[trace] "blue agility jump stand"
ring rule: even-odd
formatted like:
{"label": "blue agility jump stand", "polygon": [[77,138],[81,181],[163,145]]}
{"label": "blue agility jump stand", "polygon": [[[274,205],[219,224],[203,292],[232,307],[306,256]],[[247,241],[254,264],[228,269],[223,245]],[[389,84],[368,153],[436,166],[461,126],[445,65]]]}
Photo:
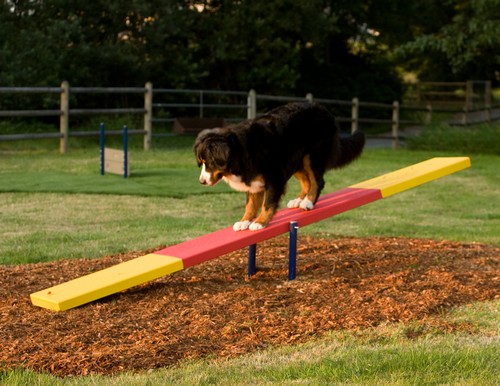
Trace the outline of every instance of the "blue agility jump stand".
{"label": "blue agility jump stand", "polygon": [[[104,176],[106,169],[106,163],[105,134],[105,127],[104,123],[100,123],[100,174]],[[128,179],[129,173],[128,169],[129,165],[128,158],[128,129],[125,124],[123,127],[123,177]],[[113,173],[116,173],[116,170],[108,170]]]}

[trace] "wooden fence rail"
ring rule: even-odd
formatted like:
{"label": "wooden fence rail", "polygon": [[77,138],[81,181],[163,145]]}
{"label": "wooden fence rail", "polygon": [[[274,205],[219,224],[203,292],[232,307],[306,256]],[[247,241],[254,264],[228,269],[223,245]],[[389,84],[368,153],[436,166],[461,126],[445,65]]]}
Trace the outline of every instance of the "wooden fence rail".
{"label": "wooden fence rail", "polygon": [[[0,110],[0,118],[29,117],[59,117],[59,133],[0,134],[0,141],[49,138],[58,138],[60,142],[60,152],[64,155],[68,150],[69,138],[75,136],[97,136],[99,131],[78,132],[70,131],[70,117],[75,116],[98,115],[143,115],[143,130],[130,130],[130,134],[144,135],[144,149],[149,151],[153,135],[153,124],[159,124],[163,122],[174,122],[175,117],[162,115],[159,112],[180,108],[191,110],[202,119],[207,109],[215,109],[227,111],[246,110],[246,116],[227,118],[234,121],[254,118],[264,111],[259,111],[259,105],[262,109],[268,103],[276,102],[313,101],[329,106],[344,107],[350,108],[351,112],[350,116],[339,116],[338,121],[351,123],[351,132],[357,131],[362,123],[387,124],[391,129],[392,148],[397,148],[401,139],[400,129],[401,125],[415,125],[431,123],[433,112],[461,113],[463,118],[460,123],[465,125],[469,123],[468,114],[483,110],[486,122],[492,120],[491,111],[493,107],[490,102],[487,106],[474,109],[465,105],[463,109],[443,108],[435,108],[430,104],[425,106],[403,105],[396,101],[391,104],[363,101],[356,98],[350,100],[341,100],[318,98],[309,93],[304,97],[278,96],[258,94],[253,90],[247,91],[233,91],[154,88],[150,81],[143,87],[71,87],[65,80],[60,87],[0,87],[0,94],[60,94],[60,102],[58,109]],[[144,103],[140,106],[129,108],[70,108],[70,98],[71,94],[138,94],[144,96]],[[360,117],[360,110],[369,111],[374,109],[391,111],[386,118]],[[401,111],[423,112],[423,122],[419,121],[401,119]],[[234,100],[215,103],[208,101],[209,96],[240,98],[239,102]],[[164,95],[175,96],[175,100],[166,102],[162,101]],[[189,101],[183,102],[182,97],[187,97]],[[197,98],[197,102],[193,102],[193,98]]]}
{"label": "wooden fence rail", "polygon": [[491,81],[477,80],[469,80],[464,82],[424,82],[420,81],[415,84],[416,90],[416,95],[417,103],[421,105],[431,104],[436,107],[438,106],[456,108],[473,109],[476,107],[486,107],[492,103],[492,88]]}

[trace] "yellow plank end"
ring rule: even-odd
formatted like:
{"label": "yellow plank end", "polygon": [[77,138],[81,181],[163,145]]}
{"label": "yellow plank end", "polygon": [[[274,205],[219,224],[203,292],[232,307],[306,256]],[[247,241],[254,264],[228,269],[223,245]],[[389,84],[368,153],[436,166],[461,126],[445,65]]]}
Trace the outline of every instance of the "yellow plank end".
{"label": "yellow plank end", "polygon": [[57,311],[62,311],[76,307],[126,289],[183,269],[183,261],[179,258],[154,254],[148,254],[88,275],[31,294],[30,297],[33,305]]}
{"label": "yellow plank end", "polygon": [[387,197],[430,181],[467,168],[471,166],[470,157],[437,157],[422,162],[360,183],[350,186],[354,188],[379,189],[383,197]]}

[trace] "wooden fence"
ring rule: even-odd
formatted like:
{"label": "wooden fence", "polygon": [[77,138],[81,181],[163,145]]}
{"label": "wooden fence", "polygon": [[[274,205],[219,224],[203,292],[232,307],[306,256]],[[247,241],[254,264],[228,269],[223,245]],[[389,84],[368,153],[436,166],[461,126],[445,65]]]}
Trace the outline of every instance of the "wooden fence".
{"label": "wooden fence", "polygon": [[[60,140],[60,153],[68,152],[69,138],[73,136],[98,136],[100,131],[70,131],[70,120],[72,116],[95,115],[143,115],[143,129],[129,130],[129,135],[144,135],[144,150],[150,150],[152,138],[157,135],[152,125],[175,121],[175,116],[162,114],[177,109],[188,111],[190,116],[195,115],[203,119],[207,110],[217,111],[218,114],[224,114],[230,110],[234,112],[227,120],[235,121],[254,118],[260,114],[259,107],[266,108],[269,102],[315,101],[325,105],[350,110],[350,116],[338,116],[339,122],[350,122],[352,132],[357,131],[362,123],[387,124],[390,128],[393,149],[397,147],[401,138],[400,125],[418,125],[431,122],[433,112],[459,112],[463,114],[462,124],[468,124],[467,114],[478,110],[470,109],[466,106],[462,109],[436,109],[430,104],[425,106],[403,105],[396,101],[391,104],[368,102],[354,98],[350,101],[318,98],[309,93],[304,97],[274,96],[258,94],[253,89],[248,92],[238,91],[159,89],[153,89],[153,85],[149,82],[143,87],[72,87],[66,82],[62,82],[61,87],[0,87],[0,94],[59,94],[60,104],[52,109],[20,110],[0,110],[0,118],[27,117],[59,117],[59,132],[48,133],[0,134],[0,141],[46,138],[54,138]],[[141,106],[124,108],[71,108],[70,97],[74,94],[134,94],[143,95],[144,102]],[[423,117],[420,121],[402,119],[400,114],[404,111],[420,112]],[[361,108],[365,111],[382,110],[388,111],[387,117],[380,118],[384,113],[379,112],[377,117],[360,117]],[[226,102],[217,101],[215,104],[207,100],[209,96],[225,97]],[[486,120],[491,120],[491,102],[480,111],[486,111]],[[121,135],[121,131],[114,132],[108,131],[109,135]],[[161,101],[164,96],[169,96],[171,101]],[[183,102],[186,95],[188,100]]]}
{"label": "wooden fence", "polygon": [[491,81],[468,80],[464,82],[424,82],[420,81],[415,84],[416,104],[423,105],[431,104],[435,107],[460,108],[471,110],[480,107],[485,107],[491,105],[492,99],[492,92]]}
{"label": "wooden fence", "polygon": [[[150,148],[151,138],[151,122],[152,85],[148,82],[144,88],[129,88],[119,87],[115,88],[101,87],[70,87],[69,82],[63,81],[60,87],[0,87],[0,94],[60,94],[60,104],[58,109],[18,110],[0,110],[0,117],[45,117],[50,116],[59,117],[59,133],[38,133],[20,134],[0,135],[0,140],[14,140],[48,138],[59,138],[60,142],[60,153],[65,154],[68,150],[69,136],[99,136],[99,130],[88,132],[80,132],[76,131],[70,132],[70,116],[92,115],[115,114],[140,114],[144,115],[144,130],[131,130],[128,134],[144,134],[144,147],[146,150]],[[70,108],[70,94],[107,94],[111,93],[126,94],[136,93],[140,94],[144,94],[144,106],[139,108],[88,109],[74,109]],[[117,133],[109,133],[113,135]]]}

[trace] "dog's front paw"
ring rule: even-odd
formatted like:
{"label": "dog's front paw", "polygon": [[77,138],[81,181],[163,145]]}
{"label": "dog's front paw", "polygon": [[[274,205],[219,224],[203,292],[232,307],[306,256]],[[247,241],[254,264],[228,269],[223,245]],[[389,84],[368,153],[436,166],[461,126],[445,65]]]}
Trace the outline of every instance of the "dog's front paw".
{"label": "dog's front paw", "polygon": [[237,222],[233,225],[233,230],[236,231],[240,231],[248,229],[251,223],[251,221],[247,220],[243,221]]}
{"label": "dog's front paw", "polygon": [[260,230],[264,228],[265,226],[263,224],[256,222],[254,222],[250,224],[249,229],[252,231]]}
{"label": "dog's front paw", "polygon": [[304,210],[311,210],[315,207],[314,206],[313,202],[306,197],[300,203],[300,208]]}
{"label": "dog's front paw", "polygon": [[302,200],[300,198],[296,198],[296,199],[291,200],[287,203],[287,207],[290,208],[299,208],[300,205]]}

